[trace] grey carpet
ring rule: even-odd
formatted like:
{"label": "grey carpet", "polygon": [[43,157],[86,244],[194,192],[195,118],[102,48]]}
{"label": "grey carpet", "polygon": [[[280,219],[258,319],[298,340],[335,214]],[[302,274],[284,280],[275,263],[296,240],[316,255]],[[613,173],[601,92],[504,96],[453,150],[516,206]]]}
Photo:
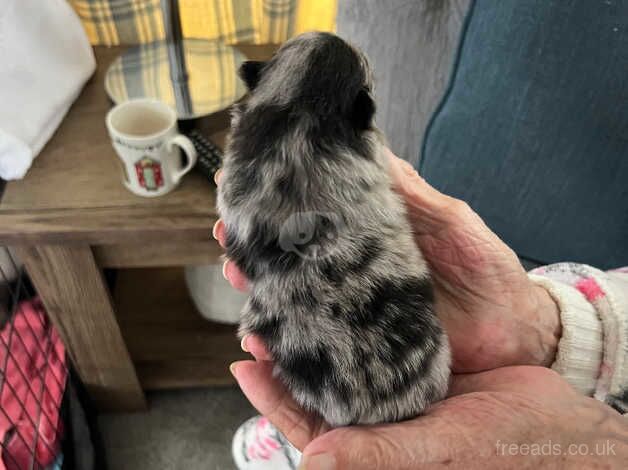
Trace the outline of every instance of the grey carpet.
{"label": "grey carpet", "polygon": [[200,389],[149,393],[147,397],[151,408],[145,413],[104,414],[100,416],[99,423],[106,451],[108,468],[112,470],[231,470],[235,468],[231,455],[231,439],[238,425],[257,413],[238,389],[232,387]]}

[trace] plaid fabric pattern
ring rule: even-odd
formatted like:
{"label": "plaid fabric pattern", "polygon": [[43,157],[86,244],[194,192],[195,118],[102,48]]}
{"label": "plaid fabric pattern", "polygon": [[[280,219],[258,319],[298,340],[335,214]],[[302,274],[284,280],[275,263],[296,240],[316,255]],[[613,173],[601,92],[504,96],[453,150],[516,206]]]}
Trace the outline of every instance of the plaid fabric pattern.
{"label": "plaid fabric pattern", "polygon": [[[318,30],[331,31],[335,29],[336,0],[179,0],[183,33],[186,38],[195,38],[219,40],[229,44],[240,43],[253,43],[257,44],[280,43],[292,36],[308,30]],[[147,43],[164,38],[164,28],[159,0],[68,0],[74,8],[82,22],[91,43],[95,45],[110,45]]]}
{"label": "plaid fabric pattern", "polygon": [[[192,63],[197,69],[187,69],[191,76],[202,74],[203,80],[197,83],[202,83],[203,88],[195,90],[194,101],[196,107],[203,109],[224,109],[245,94],[246,90],[244,85],[234,72],[240,65],[240,58],[218,41],[210,42],[194,40],[188,40],[186,46],[186,62],[189,68]],[[173,93],[166,48],[155,43],[142,45],[137,56],[123,55],[120,62],[112,68],[107,78],[106,86],[114,95],[125,99],[141,96],[158,96],[165,102],[175,108],[175,99]],[[141,80],[125,80],[124,70],[141,70],[142,75]]]}

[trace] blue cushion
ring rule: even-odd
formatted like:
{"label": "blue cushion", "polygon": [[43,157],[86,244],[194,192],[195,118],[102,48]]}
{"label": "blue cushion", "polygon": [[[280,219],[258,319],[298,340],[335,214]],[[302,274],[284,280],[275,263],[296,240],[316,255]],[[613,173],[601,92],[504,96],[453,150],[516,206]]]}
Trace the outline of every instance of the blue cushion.
{"label": "blue cushion", "polygon": [[442,191],[467,201],[484,219],[519,255],[542,262],[571,261],[585,262],[602,268],[628,264],[628,1],[608,0],[476,0],[469,12],[450,86],[426,133],[419,169],[426,179]]}

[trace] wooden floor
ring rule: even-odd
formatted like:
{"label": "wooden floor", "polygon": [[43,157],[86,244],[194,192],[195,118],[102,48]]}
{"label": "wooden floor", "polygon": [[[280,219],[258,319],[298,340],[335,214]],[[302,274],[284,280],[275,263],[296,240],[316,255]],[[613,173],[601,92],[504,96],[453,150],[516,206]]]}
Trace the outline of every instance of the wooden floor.
{"label": "wooden floor", "polygon": [[183,268],[120,269],[115,282],[114,301],[121,330],[138,374],[141,385],[146,390],[217,385],[229,385],[235,383],[228,369],[229,364],[235,360],[251,358],[241,350],[236,335],[236,327],[209,322],[197,312],[188,293],[183,276]]}

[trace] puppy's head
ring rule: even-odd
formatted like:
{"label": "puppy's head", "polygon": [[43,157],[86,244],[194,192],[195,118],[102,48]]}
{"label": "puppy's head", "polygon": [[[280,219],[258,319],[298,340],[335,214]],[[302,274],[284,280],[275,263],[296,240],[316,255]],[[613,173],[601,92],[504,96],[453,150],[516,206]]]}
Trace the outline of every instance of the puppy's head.
{"label": "puppy's head", "polygon": [[293,113],[304,112],[322,119],[346,119],[355,129],[368,129],[372,127],[375,108],[371,93],[372,85],[371,72],[367,61],[361,53],[339,37],[328,33],[315,32],[301,35],[286,42],[268,62],[245,62],[238,72],[251,92],[247,106],[254,108],[260,106],[270,106],[288,110]]}

